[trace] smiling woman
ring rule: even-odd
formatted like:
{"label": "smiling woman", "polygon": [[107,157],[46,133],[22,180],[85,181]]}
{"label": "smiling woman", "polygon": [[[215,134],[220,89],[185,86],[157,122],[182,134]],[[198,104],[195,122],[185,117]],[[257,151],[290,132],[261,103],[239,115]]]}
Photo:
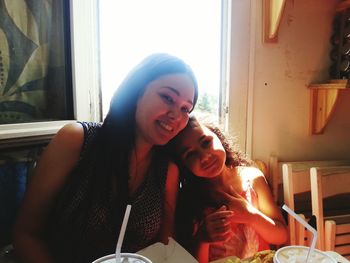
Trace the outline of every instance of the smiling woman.
{"label": "smiling woman", "polygon": [[112,98],[109,111],[103,124],[82,122],[65,125],[51,141],[39,161],[30,183],[16,224],[14,241],[16,252],[23,262],[90,262],[103,256],[114,252],[126,205],[131,203],[132,207],[121,252],[135,252],[156,242],[168,243],[168,237],[173,237],[175,206],[179,183],[179,170],[164,150],[164,145],[186,126],[190,112],[196,103],[198,94],[197,82],[191,68],[182,60],[169,54],[157,53],[147,57],[134,67],[126,77]]}

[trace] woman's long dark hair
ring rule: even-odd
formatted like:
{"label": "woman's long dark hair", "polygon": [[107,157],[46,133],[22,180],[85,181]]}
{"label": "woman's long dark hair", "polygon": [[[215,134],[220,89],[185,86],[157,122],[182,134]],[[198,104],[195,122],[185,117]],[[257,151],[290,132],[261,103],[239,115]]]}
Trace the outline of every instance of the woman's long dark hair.
{"label": "woman's long dark hair", "polygon": [[[50,249],[58,259],[65,259],[74,255],[82,262],[91,262],[92,259],[111,252],[115,246],[116,234],[120,228],[128,199],[129,155],[134,146],[136,125],[135,115],[138,101],[150,82],[162,76],[172,74],[185,74],[191,78],[195,89],[193,103],[195,105],[197,98],[197,82],[191,69],[181,60],[173,56],[165,54],[154,54],[144,60],[131,71],[115,93],[112,99],[109,111],[101,127],[96,128],[97,124],[86,125],[87,133],[95,136],[86,136],[89,142],[83,145],[79,163],[74,169],[69,177],[67,182],[58,195],[48,216],[46,236]],[[163,152],[155,150],[155,156]],[[91,247],[92,251],[85,251]],[[81,257],[82,253],[87,257]],[[158,148],[164,149],[163,145]]]}
{"label": "woman's long dark hair", "polygon": [[112,98],[109,111],[97,136],[93,154],[97,160],[95,172],[107,179],[106,183],[110,183],[110,177],[114,180],[113,184],[116,188],[115,191],[118,201],[121,205],[125,204],[128,193],[128,187],[129,153],[134,146],[135,140],[136,121],[135,116],[138,100],[143,94],[148,84],[153,81],[165,75],[174,74],[186,74],[192,81],[195,89],[194,94],[193,105],[195,105],[198,97],[198,88],[197,81],[191,68],[182,60],[174,56],[163,53],[157,53],[147,57],[129,73],[116,91]]}

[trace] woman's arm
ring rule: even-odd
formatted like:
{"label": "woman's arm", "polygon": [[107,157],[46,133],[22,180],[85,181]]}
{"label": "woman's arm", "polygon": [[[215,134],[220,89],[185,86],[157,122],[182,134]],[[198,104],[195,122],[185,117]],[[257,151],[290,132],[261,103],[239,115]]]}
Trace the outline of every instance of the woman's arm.
{"label": "woman's arm", "polygon": [[167,245],[169,237],[174,237],[174,229],[175,213],[177,197],[179,188],[179,170],[177,166],[171,161],[168,166],[168,170],[166,183],[165,188],[165,194],[163,222],[160,238],[163,243]]}
{"label": "woman's arm", "polygon": [[43,153],[38,163],[32,176],[17,218],[14,231],[14,241],[15,253],[22,262],[39,262],[43,263],[52,261],[43,241],[41,239],[43,229],[49,208],[52,204],[52,200],[63,185],[68,175],[72,169],[77,163],[79,159],[80,153],[84,138],[84,132],[82,126],[77,123],[69,124],[60,129],[56,135],[51,141]]}

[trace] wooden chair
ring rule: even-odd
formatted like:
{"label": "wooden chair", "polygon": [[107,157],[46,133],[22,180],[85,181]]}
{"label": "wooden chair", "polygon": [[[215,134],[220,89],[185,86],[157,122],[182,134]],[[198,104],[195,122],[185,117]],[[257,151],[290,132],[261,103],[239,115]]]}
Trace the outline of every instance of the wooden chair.
{"label": "wooden chair", "polygon": [[[337,166],[346,165],[350,165],[350,160],[330,160],[328,161],[311,161],[289,162],[281,162],[282,169],[284,202],[288,207],[297,212],[298,212],[297,205],[295,200],[295,196],[303,194],[306,199],[310,200],[309,204],[306,201],[304,205],[303,212],[307,214],[300,216],[305,216],[307,221],[311,214],[312,210],[311,205],[311,194],[310,173],[310,168],[314,167]],[[288,215],[288,224],[290,236],[290,245],[309,245],[310,237],[309,233],[305,231],[304,227],[300,224],[297,224],[294,218]],[[302,205],[298,203],[299,207]]]}
{"label": "wooden chair", "polygon": [[[295,200],[295,195],[311,191],[309,176],[309,169],[304,169],[298,170],[298,163],[284,163],[282,166],[283,182],[284,202],[288,207],[294,211],[296,211]],[[295,219],[288,214],[288,224],[290,239],[289,241],[290,245],[305,245],[305,230],[302,225],[297,223]],[[305,215],[298,213],[301,217],[305,219]]]}
{"label": "wooden chair", "polygon": [[347,203],[348,210],[336,215],[325,216],[324,205],[326,198],[340,196],[346,194],[350,194],[350,166],[340,166],[335,167],[315,167],[310,169],[311,176],[310,180],[311,184],[312,202],[312,213],[316,216],[317,220],[318,241],[317,245],[320,250],[329,250],[334,251],[342,255],[347,255],[347,258],[350,259],[350,203]]}

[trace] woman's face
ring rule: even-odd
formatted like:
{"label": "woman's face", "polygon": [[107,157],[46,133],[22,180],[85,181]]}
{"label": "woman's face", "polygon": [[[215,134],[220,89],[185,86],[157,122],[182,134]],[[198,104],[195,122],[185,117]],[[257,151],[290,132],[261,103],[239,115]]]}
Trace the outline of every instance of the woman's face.
{"label": "woman's face", "polygon": [[149,83],[145,89],[144,93],[138,100],[136,112],[136,132],[137,140],[151,145],[164,145],[182,130],[188,122],[189,114],[193,107],[193,102],[195,89],[191,78],[184,74],[170,74],[161,77]]}
{"label": "woman's face", "polygon": [[226,157],[225,149],[216,134],[203,125],[202,125],[197,122],[191,122],[191,127],[187,127],[184,131],[182,131],[177,140],[176,146],[176,150],[183,164],[195,175],[201,177],[211,178],[215,177],[221,173],[225,165]]}

